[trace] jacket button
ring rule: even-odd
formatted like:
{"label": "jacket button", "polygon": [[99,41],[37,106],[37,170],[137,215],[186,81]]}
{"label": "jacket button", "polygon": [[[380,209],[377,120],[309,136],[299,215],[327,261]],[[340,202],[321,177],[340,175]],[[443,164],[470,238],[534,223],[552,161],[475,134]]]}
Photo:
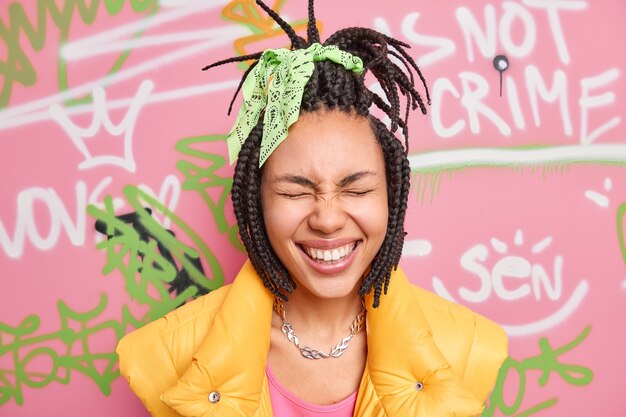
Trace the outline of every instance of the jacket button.
{"label": "jacket button", "polygon": [[418,383],[417,381],[414,387],[416,391],[422,391],[424,387],[424,384],[422,382],[418,381]]}
{"label": "jacket button", "polygon": [[219,392],[215,391],[211,391],[209,394],[208,398],[210,403],[216,403],[220,400],[220,396]]}

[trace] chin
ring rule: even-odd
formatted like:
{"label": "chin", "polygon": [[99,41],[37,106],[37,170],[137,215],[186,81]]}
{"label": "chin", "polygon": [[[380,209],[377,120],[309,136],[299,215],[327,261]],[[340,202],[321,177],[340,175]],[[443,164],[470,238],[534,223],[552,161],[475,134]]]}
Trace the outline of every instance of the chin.
{"label": "chin", "polygon": [[352,277],[341,276],[329,277],[331,276],[312,277],[302,280],[294,277],[297,286],[294,292],[299,292],[303,295],[310,296],[321,299],[339,299],[353,296],[358,298],[358,293],[362,280],[360,279],[362,275],[358,274],[356,279]]}

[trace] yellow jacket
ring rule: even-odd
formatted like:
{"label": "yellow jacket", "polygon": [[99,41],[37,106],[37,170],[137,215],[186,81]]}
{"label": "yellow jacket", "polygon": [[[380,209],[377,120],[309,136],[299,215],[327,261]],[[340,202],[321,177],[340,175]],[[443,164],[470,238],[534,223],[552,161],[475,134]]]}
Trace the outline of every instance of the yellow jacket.
{"label": "yellow jacket", "polygon": [[[272,412],[265,369],[270,342],[270,329],[273,297],[264,287],[252,265],[247,261],[233,283],[187,304],[161,318],[125,336],[118,345],[121,373],[154,417],[271,417]],[[431,293],[410,284],[402,271],[393,272],[388,294],[383,296],[379,308],[371,309],[372,295],[366,296],[367,314],[367,363],[359,388],[354,416],[359,417],[466,417],[480,415],[486,399],[495,382],[498,370],[507,355],[507,337],[499,326],[461,306],[448,302]],[[209,402],[208,397],[214,390],[220,394],[219,402]],[[418,381],[423,384],[421,390],[415,389]]]}

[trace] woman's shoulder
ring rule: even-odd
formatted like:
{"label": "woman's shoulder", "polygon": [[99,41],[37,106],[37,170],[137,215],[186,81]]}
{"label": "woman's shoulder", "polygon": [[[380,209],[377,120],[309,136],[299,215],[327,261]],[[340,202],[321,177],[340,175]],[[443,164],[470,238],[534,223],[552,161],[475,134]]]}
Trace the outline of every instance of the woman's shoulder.
{"label": "woman's shoulder", "polygon": [[226,285],[207,294],[190,301],[165,315],[161,320],[164,322],[163,331],[168,332],[179,330],[182,327],[188,326],[201,321],[211,320],[215,313],[219,308],[230,289],[232,285]]}
{"label": "woman's shoulder", "polygon": [[470,309],[440,296],[416,284],[411,283],[411,286],[420,303],[436,309],[449,309],[455,313],[467,316],[474,314]]}
{"label": "woman's shoulder", "polygon": [[202,296],[135,330],[125,336],[119,341],[116,351],[119,357],[120,372],[129,382],[131,388],[153,415],[170,416],[173,412],[160,399],[160,394],[178,381],[179,376],[189,365],[195,351],[210,329],[210,324],[229,290],[230,286],[225,286],[206,295]]}
{"label": "woman's shoulder", "polygon": [[466,330],[472,334],[479,330],[483,331],[487,329],[499,336],[506,339],[506,335],[504,331],[497,323],[466,306],[457,303],[444,298],[417,285],[411,284],[412,288],[417,301],[430,325],[444,329],[449,329],[451,333],[456,333],[460,330]]}
{"label": "woman's shoulder", "polygon": [[431,329],[434,341],[451,366],[478,398],[484,401],[493,386],[499,369],[502,363],[508,356],[508,338],[503,328],[490,319],[476,312],[465,306],[452,302],[416,285],[412,285],[413,291],[428,324]]}
{"label": "woman's shoulder", "polygon": [[[446,410],[446,415],[466,416],[479,414],[488,394],[495,384],[499,368],[507,356],[507,337],[500,326],[465,307],[454,303],[413,284],[399,267],[393,274],[386,294],[377,309],[368,309],[368,373],[375,392],[386,397],[384,407],[390,416],[394,411],[405,410],[407,402],[406,395],[410,397],[423,390],[429,392],[428,398],[445,398],[445,401],[434,401],[428,405],[425,415],[443,415],[442,410]],[[419,382],[420,388],[414,392],[404,390],[407,380]]]}
{"label": "woman's shoulder", "polygon": [[125,342],[125,339],[135,339],[140,340],[155,334],[162,335],[180,330],[190,326],[204,325],[208,321],[210,321],[228,293],[231,285],[226,285],[207,294],[190,301],[166,314],[162,317],[151,322],[133,331],[125,336],[120,342]]}
{"label": "woman's shoulder", "polygon": [[231,286],[226,285],[220,288],[186,303],[162,317],[147,324],[125,335],[118,343],[117,352],[121,359],[127,355],[131,355],[141,349],[142,346],[157,345],[167,348],[174,341],[171,339],[184,338],[193,335],[197,341],[204,339],[200,333],[208,331],[212,320],[228,292]]}

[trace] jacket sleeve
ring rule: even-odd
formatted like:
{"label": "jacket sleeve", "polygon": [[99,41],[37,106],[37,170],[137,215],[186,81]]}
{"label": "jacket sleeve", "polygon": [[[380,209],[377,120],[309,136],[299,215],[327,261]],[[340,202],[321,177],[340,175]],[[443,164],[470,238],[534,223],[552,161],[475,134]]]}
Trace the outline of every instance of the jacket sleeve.
{"label": "jacket sleeve", "polygon": [[500,326],[482,316],[475,314],[475,325],[474,338],[471,346],[466,369],[463,380],[465,385],[484,403],[487,399],[496,382],[499,369],[508,356],[508,339],[506,334]]}
{"label": "jacket sleeve", "polygon": [[129,383],[131,389],[139,398],[152,416],[157,417],[180,417],[177,413],[160,400],[160,395],[167,389],[177,383],[178,376],[169,351],[163,341],[163,334],[166,324],[166,318],[162,318],[130,333],[120,340],[117,347],[121,374]]}

